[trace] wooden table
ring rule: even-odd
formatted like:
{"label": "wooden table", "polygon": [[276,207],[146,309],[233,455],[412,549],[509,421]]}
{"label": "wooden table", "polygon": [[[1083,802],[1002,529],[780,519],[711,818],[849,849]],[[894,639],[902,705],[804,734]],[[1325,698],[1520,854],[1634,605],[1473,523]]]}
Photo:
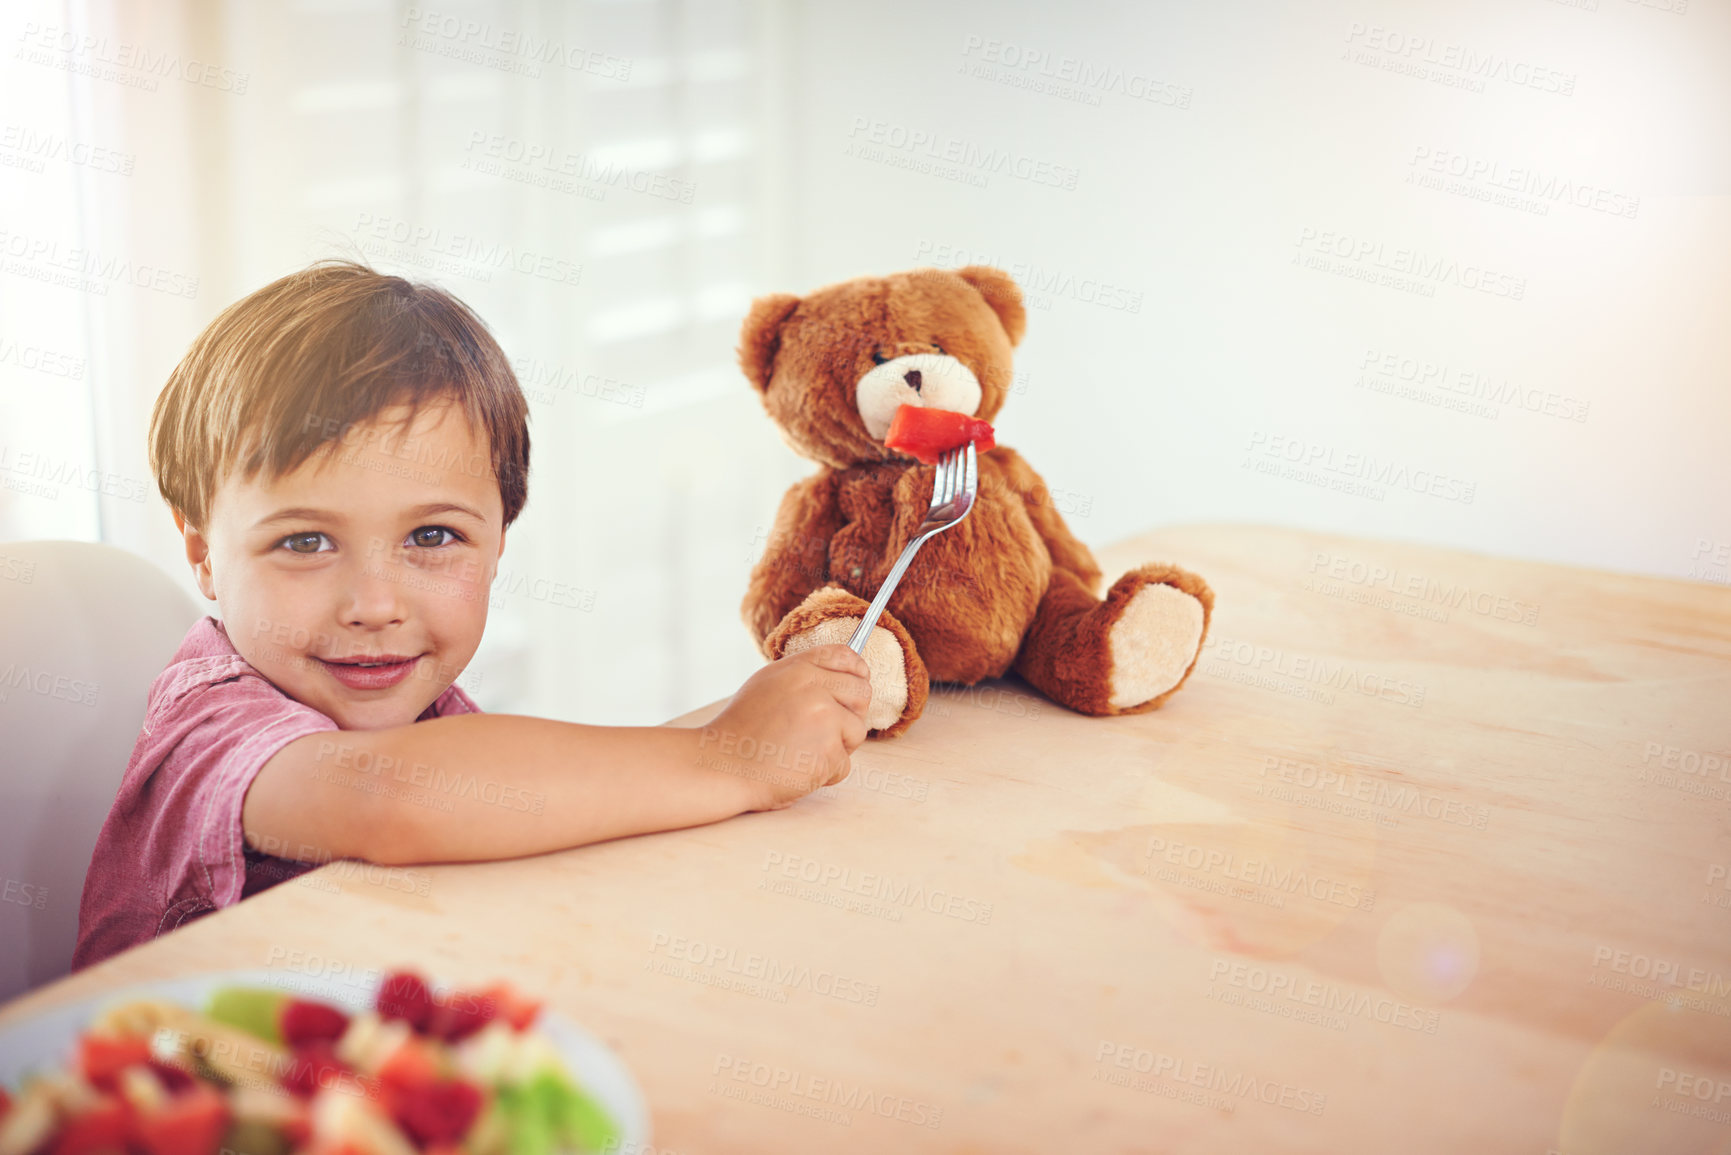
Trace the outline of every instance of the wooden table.
{"label": "wooden table", "polygon": [[860,751],[850,782],[779,812],[523,860],[389,872],[336,863],[0,1008],[0,1022],[135,980],[246,966],[320,972],[413,963],[454,983],[508,976],[605,1037],[637,1074],[652,1107],[658,1152],[856,1152],[1709,1151],[1731,1151],[1731,599],[1723,587],[1477,557],[1443,550],[1261,528],[1191,527],[1152,533],[1104,553],[1109,576],[1138,560],[1173,558],[1209,577],[1220,599],[1204,661],[1187,688],[1152,715],[1088,720],[1038,699],[1017,682],[939,694],[910,734]]}

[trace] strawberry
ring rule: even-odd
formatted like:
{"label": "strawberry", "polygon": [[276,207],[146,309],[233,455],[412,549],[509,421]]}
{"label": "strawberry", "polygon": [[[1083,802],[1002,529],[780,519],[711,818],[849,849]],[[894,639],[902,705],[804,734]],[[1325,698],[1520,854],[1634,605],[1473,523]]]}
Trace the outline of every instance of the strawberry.
{"label": "strawberry", "polygon": [[393,1117],[406,1133],[422,1148],[437,1143],[454,1143],[464,1136],[480,1111],[483,1099],[482,1092],[471,1083],[458,1078],[400,1088],[388,1088],[385,1095]]}
{"label": "strawberry", "polygon": [[285,1000],[280,1013],[279,1028],[284,1043],[292,1049],[310,1041],[325,1040],[334,1042],[341,1037],[348,1027],[349,1019],[344,1013],[326,1004],[296,999]]}
{"label": "strawberry", "polygon": [[350,1070],[349,1066],[335,1056],[333,1046],[329,1040],[316,1040],[295,1048],[293,1060],[279,1078],[282,1084],[290,1093],[303,1098],[309,1098],[321,1088],[331,1086],[346,1072]]}
{"label": "strawberry", "polygon": [[434,1007],[426,1031],[430,1036],[454,1043],[477,1031],[497,1016],[497,1004],[489,997],[454,991]]}
{"label": "strawberry", "polygon": [[151,1058],[147,1065],[152,1072],[162,1083],[165,1089],[172,1095],[194,1085],[195,1078],[183,1069]]}
{"label": "strawberry", "polygon": [[407,1021],[416,1031],[424,1033],[435,1009],[430,992],[424,980],[412,972],[397,972],[387,976],[380,985],[376,1000],[376,1007],[380,1016],[386,1020],[399,1019]]}

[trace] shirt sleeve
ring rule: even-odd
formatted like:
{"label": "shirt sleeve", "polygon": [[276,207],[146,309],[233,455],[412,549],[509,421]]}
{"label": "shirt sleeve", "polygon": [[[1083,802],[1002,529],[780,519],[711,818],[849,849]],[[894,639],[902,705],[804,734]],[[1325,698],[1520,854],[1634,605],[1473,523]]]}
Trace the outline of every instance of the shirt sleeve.
{"label": "shirt sleeve", "polygon": [[[247,881],[242,813],[245,795],[262,766],[286,744],[306,735],[339,729],[333,720],[312,708],[285,696],[259,674],[249,671],[233,678],[211,684],[191,693],[178,705],[184,729],[159,776],[164,795],[159,821],[171,844],[165,872],[167,907],[183,907],[190,916],[201,903],[219,909],[239,901]],[[265,853],[294,858],[297,848],[263,846]]]}

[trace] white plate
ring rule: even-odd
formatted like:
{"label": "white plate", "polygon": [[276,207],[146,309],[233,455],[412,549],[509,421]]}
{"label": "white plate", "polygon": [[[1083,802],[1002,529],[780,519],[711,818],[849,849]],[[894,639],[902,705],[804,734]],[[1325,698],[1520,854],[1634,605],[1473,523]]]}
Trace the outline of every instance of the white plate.
{"label": "white plate", "polygon": [[[34,1070],[63,1069],[72,1063],[78,1036],[104,1007],[138,998],[159,997],[201,1012],[215,989],[228,986],[263,986],[335,1004],[351,1013],[372,1009],[380,975],[374,971],[341,977],[262,969],[205,974],[187,978],[137,984],[77,1001],[0,1028],[0,1082],[15,1090],[24,1075]],[[550,1009],[543,1009],[535,1025],[555,1047],[574,1081],[604,1108],[620,1129],[620,1151],[645,1150],[649,1141],[648,1112],[641,1092],[621,1060],[597,1038]],[[427,979],[437,991],[446,985]]]}

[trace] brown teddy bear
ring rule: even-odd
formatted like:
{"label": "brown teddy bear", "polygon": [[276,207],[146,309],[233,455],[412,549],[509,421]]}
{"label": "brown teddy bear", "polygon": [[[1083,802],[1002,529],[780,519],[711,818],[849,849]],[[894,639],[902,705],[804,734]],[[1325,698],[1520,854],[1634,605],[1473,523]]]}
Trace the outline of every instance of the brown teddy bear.
{"label": "brown teddy bear", "polygon": [[[885,446],[882,439],[901,404],[932,406],[991,421],[1002,407],[1011,379],[1012,349],[1024,334],[1025,313],[1019,288],[1005,272],[971,265],[952,272],[928,269],[841,282],[805,295],[773,294],[755,300],[741,330],[739,363],[792,448],[824,467],[786,493],[741,610],[767,658],[850,638],[870,600],[929,508],[935,468]],[[1088,548],[1068,530],[1039,475],[1013,450],[1000,445],[978,456],[979,497],[967,519],[929,539],[917,554],[864,647],[874,693],[866,722],[874,735],[899,735],[921,714],[931,681],[970,684],[1014,670],[1047,697],[1087,715],[1146,712],[1164,702],[1189,676],[1206,632],[1214,596],[1204,580],[1171,564],[1145,564],[1119,577],[1102,599],[1095,594],[1102,574]]]}

